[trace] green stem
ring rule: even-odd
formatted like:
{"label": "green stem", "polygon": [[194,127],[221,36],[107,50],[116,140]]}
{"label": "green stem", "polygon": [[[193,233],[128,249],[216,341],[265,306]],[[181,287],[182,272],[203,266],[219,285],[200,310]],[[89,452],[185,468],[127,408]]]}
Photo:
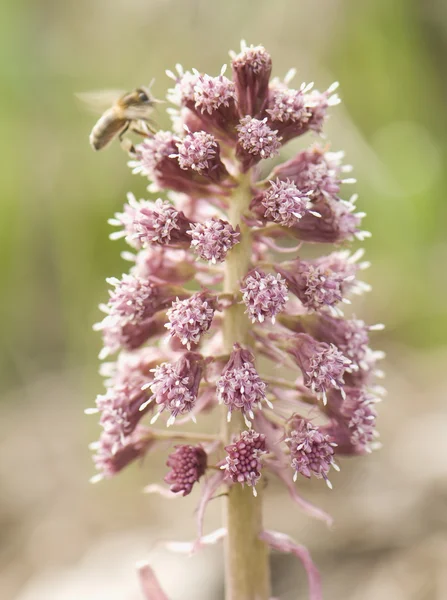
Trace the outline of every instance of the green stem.
{"label": "green stem", "polygon": [[[226,600],[268,600],[270,596],[270,578],[267,546],[259,538],[262,528],[262,490],[258,489],[258,496],[254,497],[251,486],[233,485],[230,490],[225,502],[225,521],[227,532],[225,551],[226,581]],[[240,176],[240,186],[232,193],[229,219],[234,228],[239,225],[241,232],[241,242],[230,251],[226,260],[224,292],[237,295],[240,291],[240,282],[250,268],[252,245],[250,230],[245,224],[242,217],[247,210],[251,199],[249,173]],[[224,335],[224,351],[230,353],[235,342],[246,345],[250,344],[250,321],[244,313],[245,307],[240,304],[234,304],[225,311],[223,327]],[[234,435],[238,435],[246,427],[241,413],[234,411],[230,424],[226,421],[227,411],[224,406],[223,425],[223,434],[226,444],[231,444]]]}

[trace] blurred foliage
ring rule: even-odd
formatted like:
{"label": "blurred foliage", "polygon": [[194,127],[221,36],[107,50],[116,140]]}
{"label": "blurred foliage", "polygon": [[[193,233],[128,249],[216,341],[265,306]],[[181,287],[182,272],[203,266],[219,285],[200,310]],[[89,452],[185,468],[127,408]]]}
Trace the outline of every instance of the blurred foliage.
{"label": "blurred foliage", "polygon": [[[99,316],[95,305],[106,296],[105,277],[127,269],[118,254],[123,247],[109,241],[107,220],[122,204],[129,188],[140,198],[145,192],[144,179],[131,176],[118,144],[95,156],[88,145],[88,133],[95,120],[76,103],[75,92],[107,88],[131,89],[156,77],[155,94],[162,98],[169,83],[163,71],[178,62],[217,74],[229,48],[237,49],[241,38],[265,45],[273,57],[275,74],[280,76],[295,65],[300,80],[314,80],[320,90],[338,78],[344,105],[333,110],[329,130],[334,149],[344,148],[358,178],[359,207],[369,213],[364,225],[375,234],[365,247],[373,264],[368,277],[375,287],[362,309],[370,320],[387,322],[387,338],[401,344],[427,346],[444,344],[447,330],[445,261],[447,257],[445,197],[447,140],[445,101],[446,88],[447,8],[443,0],[275,0],[231,0],[218,4],[205,0],[80,0],[76,2],[9,0],[0,9],[1,115],[1,234],[2,298],[0,315],[2,332],[0,374],[5,386],[17,385],[44,370],[79,364],[94,364],[100,342],[90,326]],[[161,126],[169,126],[164,117],[160,116]]]}

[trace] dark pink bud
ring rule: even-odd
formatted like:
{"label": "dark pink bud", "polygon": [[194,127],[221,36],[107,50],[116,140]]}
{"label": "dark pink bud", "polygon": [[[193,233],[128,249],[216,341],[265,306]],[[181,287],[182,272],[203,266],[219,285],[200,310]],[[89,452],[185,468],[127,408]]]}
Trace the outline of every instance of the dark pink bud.
{"label": "dark pink bud", "polygon": [[247,431],[243,431],[238,439],[232,444],[225,447],[227,454],[225,465],[222,467],[226,472],[228,478],[235,483],[246,484],[253,487],[253,494],[257,496],[255,487],[261,476],[261,470],[262,466],[260,458],[266,451],[265,436],[252,430]]}
{"label": "dark pink bud", "polygon": [[312,392],[322,396],[325,405],[327,401],[327,394],[330,389],[343,389],[344,383],[343,375],[353,369],[352,361],[347,358],[332,344],[322,343],[318,342],[310,336],[304,333],[300,333],[288,339],[286,349],[295,359],[302,372],[303,376],[304,385],[309,388]]}
{"label": "dark pink bud", "polygon": [[273,157],[278,154],[281,146],[277,131],[271,129],[267,123],[267,119],[260,120],[248,116],[242,118],[237,128],[238,134],[238,141],[236,154],[242,164],[244,172],[261,160]]}
{"label": "dark pink bud", "polygon": [[263,192],[255,196],[251,202],[250,209],[261,219],[279,224],[286,227],[291,227],[299,222],[307,212],[314,210],[308,194],[303,194],[292,181],[276,179],[276,181],[269,181],[269,187]]}
{"label": "dark pink bud", "polygon": [[213,218],[201,223],[191,224],[191,230],[188,232],[191,237],[191,248],[197,253],[199,257],[214,264],[224,261],[228,252],[235,244],[239,243],[240,237],[239,227],[236,231],[229,222],[217,218]]}
{"label": "dark pink bud", "polygon": [[247,349],[242,348],[239,344],[235,344],[229,360],[224,369],[220,378],[217,382],[217,392],[219,401],[228,407],[228,420],[230,420],[232,411],[237,410],[241,410],[247,422],[254,417],[254,409],[262,407],[263,400],[270,405],[265,396],[266,385],[259,376],[254,364],[254,355]]}
{"label": "dark pink bud", "polygon": [[241,117],[248,116],[257,116],[261,114],[267,102],[268,88],[269,81],[272,68],[272,59],[263,46],[252,46],[248,47],[242,42],[240,54],[231,53],[232,61],[233,78],[235,82],[239,113]]}
{"label": "dark pink bud", "polygon": [[201,446],[181,445],[177,445],[174,452],[170,454],[166,464],[172,469],[164,478],[165,482],[170,484],[170,490],[174,493],[180,493],[184,496],[189,495],[194,484],[200,480],[206,470],[207,464],[207,455],[205,451]]}
{"label": "dark pink bud", "polygon": [[177,299],[166,313],[170,321],[166,325],[170,332],[171,336],[176,336],[190,350],[191,344],[195,344],[199,343],[201,337],[210,327],[213,319],[216,306],[216,300],[206,292],[199,292],[184,300]]}
{"label": "dark pink bud", "polygon": [[334,462],[334,447],[337,445],[331,441],[330,436],[323,433],[319,428],[300,416],[294,416],[291,420],[289,424],[287,436],[285,440],[286,444],[290,451],[291,465],[294,470],[294,480],[296,481],[298,474],[302,475],[309,478],[313,475],[317,478],[323,478],[326,482],[329,488],[333,488],[327,476],[332,465],[336,470],[340,470]]}
{"label": "dark pink bud", "polygon": [[[162,363],[153,370],[153,381],[150,386],[152,395],[149,401],[155,400],[159,410],[152,421],[153,423],[164,410],[168,410],[171,414],[167,422],[168,426],[172,424],[178,415],[189,413],[195,404],[203,371],[203,358],[200,354],[192,352],[185,352],[176,363]],[[145,409],[145,402],[140,408],[140,410]]]}
{"label": "dark pink bud", "polygon": [[258,269],[254,269],[245,277],[241,291],[243,295],[243,301],[247,308],[246,312],[253,323],[257,322],[262,323],[266,319],[271,319],[272,323],[275,323],[276,315],[282,311],[288,299],[286,281],[278,274],[266,274]]}

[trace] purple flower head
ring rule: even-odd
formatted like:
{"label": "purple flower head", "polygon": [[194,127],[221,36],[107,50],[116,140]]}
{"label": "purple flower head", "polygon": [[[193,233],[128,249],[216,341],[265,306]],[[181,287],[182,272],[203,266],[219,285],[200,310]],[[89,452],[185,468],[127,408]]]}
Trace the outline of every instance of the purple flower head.
{"label": "purple flower head", "polygon": [[213,218],[201,223],[192,224],[189,233],[191,237],[191,247],[199,257],[214,264],[219,263],[224,261],[229,250],[240,241],[240,234],[239,227],[236,231],[228,221],[216,218]]}
{"label": "purple flower head", "polygon": [[239,125],[236,128],[238,132],[237,157],[241,160],[244,170],[247,170],[262,159],[270,158],[278,154],[281,144],[276,131],[271,129],[267,123],[267,118],[261,120],[248,116],[241,118]]}
{"label": "purple flower head", "polygon": [[295,359],[303,375],[304,385],[314,393],[322,396],[325,405],[327,401],[327,394],[330,389],[343,389],[344,383],[343,377],[345,372],[353,369],[352,362],[347,358],[332,344],[317,341],[309,335],[303,333],[299,333],[292,337],[287,342],[287,350]]}
{"label": "purple flower head", "polygon": [[205,451],[201,446],[183,445],[177,445],[174,452],[170,454],[166,464],[172,469],[164,478],[165,482],[170,484],[170,490],[174,493],[180,493],[184,496],[189,495],[194,484],[200,480],[206,470],[207,464],[207,455]]}
{"label": "purple flower head", "polygon": [[299,222],[308,211],[313,210],[308,194],[303,194],[292,181],[276,179],[276,181],[269,181],[269,186],[266,190],[254,197],[251,203],[250,208],[256,215],[262,219],[276,223],[289,228]]}
{"label": "purple flower head", "polygon": [[188,133],[182,140],[177,143],[178,154],[176,155],[181,169],[195,171],[199,174],[218,182],[228,176],[228,172],[220,159],[220,148],[214,136],[202,131],[193,133]]}
{"label": "purple flower head", "polygon": [[355,204],[348,202],[338,201],[321,196],[318,200],[313,202],[312,207],[312,211],[307,212],[301,219],[291,226],[291,233],[300,240],[306,242],[338,244],[347,240],[352,240],[355,238],[362,240],[370,236],[369,232],[360,230],[360,224],[364,214],[360,213],[355,213]]}
{"label": "purple flower head", "polygon": [[272,59],[263,46],[253,46],[247,47],[244,41],[241,45],[241,50],[239,54],[231,53],[233,77],[235,82],[239,113],[241,117],[248,116],[257,116],[261,114],[267,102],[268,88],[269,81],[272,68]]}
{"label": "purple flower head", "polygon": [[[200,354],[192,352],[185,352],[177,362],[173,364],[165,362],[157,366],[153,371],[153,381],[150,386],[152,396],[148,402],[154,400],[159,409],[152,421],[153,423],[164,410],[169,410],[171,414],[168,420],[168,426],[174,422],[176,417],[180,414],[185,414],[190,412],[196,402],[199,387],[203,371],[203,358]],[[144,410],[146,403],[142,403],[140,410]]]}
{"label": "purple flower head", "polygon": [[317,133],[321,133],[325,121],[327,117],[327,112],[328,108],[339,104],[340,102],[338,95],[333,93],[339,86],[338,82],[334,82],[326,91],[321,93],[317,90],[312,90],[305,98],[305,103],[309,114],[308,125],[309,129],[316,131]]}
{"label": "purple flower head", "polygon": [[216,300],[206,292],[199,292],[194,294],[189,298],[182,300],[177,299],[166,313],[170,321],[165,325],[170,331],[171,336],[176,336],[190,350],[191,344],[195,344],[199,343],[201,337],[210,327],[213,319],[216,306]]}
{"label": "purple flower head", "polygon": [[367,326],[362,320],[335,318],[323,313],[321,313],[316,320],[311,323],[309,332],[319,341],[325,342],[336,345],[338,349],[358,367],[356,371],[347,375],[346,381],[350,386],[352,380],[364,380],[375,365],[376,361],[383,357],[382,352],[374,352],[369,346],[369,332],[383,329],[382,325]]}
{"label": "purple flower head", "polygon": [[227,477],[234,483],[246,484],[253,487],[253,492],[256,497],[256,491],[255,487],[261,476],[261,470],[262,466],[260,458],[266,451],[265,435],[259,433],[253,430],[242,431],[238,439],[235,440],[233,444],[225,447],[227,454],[226,461],[222,468],[226,471]]}
{"label": "purple flower head", "polygon": [[122,438],[113,433],[103,431],[98,441],[90,445],[90,448],[96,452],[92,458],[99,473],[92,477],[91,481],[95,482],[105,477],[109,478],[115,475],[131,463],[145,455],[153,443],[150,434],[150,430],[142,426],[138,426],[128,437]]}
{"label": "purple flower head", "polygon": [[269,121],[272,128],[277,129],[282,138],[283,144],[292,139],[303,134],[309,130],[311,113],[306,102],[306,92],[311,88],[312,84],[307,85],[303,83],[299,90],[289,88],[287,84],[274,80],[270,88],[268,107],[266,110],[269,116]]}
{"label": "purple flower head", "polygon": [[189,104],[194,103],[194,89],[200,74],[198,71],[194,70],[194,72],[184,71],[183,67],[177,63],[176,68],[177,73],[173,73],[170,69],[165,72],[175,83],[175,87],[168,90],[167,97],[168,101],[178,106],[186,106]]}
{"label": "purple flower head", "polygon": [[114,317],[108,315],[99,323],[95,324],[94,329],[102,332],[103,344],[103,348],[100,353],[100,358],[103,359],[121,349],[128,350],[133,350],[138,348],[146,341],[151,338],[160,336],[165,330],[164,325],[165,318],[163,313],[158,313],[153,317],[146,319],[141,322],[133,322]]}
{"label": "purple flower head", "polygon": [[152,191],[167,188],[175,191],[193,195],[206,196],[215,192],[214,188],[210,187],[211,180],[208,172],[204,167],[203,172],[188,165],[196,164],[194,160],[205,166],[204,160],[213,172],[213,177],[220,181],[227,173],[219,157],[219,148],[216,142],[213,155],[212,143],[205,132],[189,133],[184,139],[169,132],[160,131],[137,147],[137,159],[129,163],[133,168],[133,173],[140,173],[150,178],[154,182],[150,189]]}
{"label": "purple flower head", "polygon": [[306,150],[299,153],[293,158],[274,169],[274,175],[283,180],[289,180],[293,181],[302,193],[309,193],[312,200],[316,201],[322,196],[326,198],[335,199],[339,198],[340,187],[343,182],[350,183],[355,181],[351,179],[343,180],[341,173],[351,171],[350,165],[342,166],[341,161],[343,157],[343,152],[333,153],[329,152],[325,152],[325,149],[318,146],[313,146],[310,150]]}
{"label": "purple flower head", "polygon": [[178,65],[177,75],[168,70],[167,74],[176,82],[175,88],[168,92],[168,99],[175,104],[186,108],[190,114],[182,113],[183,123],[187,125],[194,122],[193,130],[203,129],[207,131],[214,131],[226,137],[234,138],[234,129],[238,119],[236,104],[235,84],[223,75],[227,67],[223,67],[219,76],[213,77],[206,74],[201,74],[194,69],[192,73],[186,72]]}
{"label": "purple flower head", "polygon": [[285,442],[290,452],[291,464],[294,471],[295,482],[299,473],[309,479],[312,475],[319,479],[323,478],[329,487],[333,488],[327,476],[332,465],[338,471],[338,466],[334,463],[334,447],[337,445],[331,441],[330,436],[323,433],[319,428],[300,416],[294,416],[290,422],[287,435]]}
{"label": "purple flower head", "polygon": [[201,113],[207,113],[211,115],[222,107],[228,108],[234,104],[235,98],[235,84],[222,74],[217,77],[212,77],[205,74],[198,77],[194,87],[194,96],[195,108]]}
{"label": "purple flower head", "polygon": [[193,278],[196,272],[193,260],[184,249],[173,249],[165,246],[153,245],[142,250],[135,255],[125,255],[136,263],[132,270],[132,274],[143,279],[151,279],[155,281],[162,281],[173,284],[181,284]]}
{"label": "purple flower head", "polygon": [[335,252],[328,256],[311,261],[306,261],[298,259],[284,266],[278,266],[277,270],[285,279],[290,289],[299,299],[305,308],[311,311],[319,311],[324,308],[328,308],[335,314],[341,312],[334,307],[340,302],[350,303],[345,296],[350,292],[359,292],[369,287],[355,279],[355,273],[362,266],[354,263],[358,255],[349,256],[346,252]]}
{"label": "purple flower head", "polygon": [[122,231],[112,234],[112,239],[117,239],[121,237],[125,237],[126,242],[138,250],[151,244],[181,246],[189,245],[190,239],[186,233],[190,225],[182,211],[178,212],[170,202],[159,199],[154,202],[143,200],[137,201],[132,194],[128,194],[128,204],[125,204],[123,213],[116,213],[115,218],[108,221],[113,225],[123,227]]}
{"label": "purple flower head", "polygon": [[151,317],[160,307],[160,296],[158,288],[149,281],[130,275],[124,274],[121,280],[114,278],[108,278],[106,281],[114,287],[109,292],[110,297],[107,305],[101,305],[101,309],[109,316],[124,320],[125,321],[140,322],[147,318]]}
{"label": "purple flower head", "polygon": [[253,323],[257,322],[262,323],[266,318],[271,320],[274,324],[276,315],[282,311],[288,299],[288,289],[285,280],[278,274],[266,274],[259,269],[255,269],[248,273],[244,280],[244,285],[241,289],[243,296],[243,301],[247,308],[246,312]]}
{"label": "purple flower head", "polygon": [[228,407],[228,420],[230,420],[232,411],[237,410],[241,410],[247,423],[254,418],[254,409],[261,407],[263,401],[269,404],[265,394],[266,385],[259,376],[254,364],[254,355],[247,349],[242,348],[239,344],[235,344],[229,360],[224,369],[221,376],[217,382],[217,392],[219,401]]}
{"label": "purple flower head", "polygon": [[330,391],[327,408],[328,414],[332,419],[330,424],[324,428],[337,444],[337,453],[347,455],[362,455],[370,452],[378,446],[376,439],[378,435],[376,431],[376,421],[377,415],[374,405],[378,400],[364,389],[345,386],[345,398],[336,390]]}

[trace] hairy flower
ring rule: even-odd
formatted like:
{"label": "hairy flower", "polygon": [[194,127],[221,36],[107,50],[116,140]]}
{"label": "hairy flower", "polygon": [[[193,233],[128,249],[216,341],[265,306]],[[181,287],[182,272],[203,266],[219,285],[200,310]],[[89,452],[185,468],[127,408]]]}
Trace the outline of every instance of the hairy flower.
{"label": "hairy flower", "polygon": [[261,114],[267,102],[268,88],[269,80],[272,68],[272,59],[263,46],[248,46],[242,41],[240,54],[230,53],[232,58],[232,67],[240,116],[243,117],[247,115],[254,116]]}
{"label": "hairy flower", "polygon": [[166,313],[170,321],[166,325],[170,332],[171,336],[176,336],[189,350],[192,344],[197,344],[200,340],[201,336],[210,328],[214,315],[216,304],[214,298],[210,296],[207,292],[199,292],[184,300],[177,299]]}
{"label": "hairy flower", "polygon": [[[292,181],[276,179],[275,181],[269,181],[269,187],[263,192],[254,197],[251,203],[250,207],[259,217],[286,227],[290,227],[296,224],[309,211],[313,210],[308,194],[303,194]],[[314,213],[317,217],[319,213],[314,212]]]}
{"label": "hairy flower", "polygon": [[124,236],[127,243],[138,250],[150,244],[171,245],[175,246],[189,244],[189,239],[186,233],[190,225],[183,212],[177,211],[171,203],[159,199],[154,202],[143,200],[137,201],[132,194],[128,194],[128,203],[124,207],[124,213],[116,213],[115,218],[108,221],[115,226],[122,226],[123,230],[112,234],[113,240]]}
{"label": "hairy flower", "polygon": [[168,426],[173,423],[178,415],[190,412],[196,401],[201,378],[203,371],[203,359],[200,354],[192,352],[185,352],[175,364],[165,362],[158,366],[153,371],[153,381],[150,385],[150,389],[152,393],[151,398],[140,406],[140,410],[144,409],[148,403],[154,400],[158,407],[158,411],[153,420],[154,422],[164,410],[170,411],[171,415],[168,421]]}
{"label": "hairy flower", "polygon": [[99,473],[92,477],[91,481],[95,482],[105,477],[108,478],[113,476],[119,472],[131,463],[145,455],[153,443],[150,434],[150,430],[142,426],[138,426],[128,437],[122,438],[113,433],[105,431],[101,434],[99,441],[90,445],[90,448],[96,452],[93,458],[94,463]]}
{"label": "hairy flower", "polygon": [[351,171],[351,166],[340,164],[345,153],[341,152],[336,153],[326,152],[324,148],[316,145],[309,150],[302,151],[293,158],[275,168],[273,174],[281,180],[288,180],[293,181],[302,193],[309,194],[312,200],[316,201],[322,196],[326,198],[339,200],[340,187],[342,183],[352,183],[356,180],[348,179],[342,179],[342,173]]}
{"label": "hairy flower", "polygon": [[309,388],[312,392],[322,396],[325,405],[327,401],[327,392],[331,389],[338,389],[343,390],[344,382],[343,376],[346,372],[354,369],[352,362],[346,357],[332,344],[331,345],[323,342],[318,342],[310,336],[300,332],[288,340],[286,349],[295,359],[303,375],[304,385]]}
{"label": "hairy flower", "polygon": [[320,479],[323,478],[331,489],[333,487],[327,476],[332,465],[337,470],[339,469],[334,462],[334,447],[337,445],[331,441],[329,436],[324,434],[320,429],[309,421],[296,415],[291,421],[285,442],[290,452],[291,465],[295,472],[294,477],[295,481],[299,473],[309,479],[312,475]]}
{"label": "hairy flower", "polygon": [[212,77],[208,75],[200,75],[197,79],[194,86],[194,98],[195,108],[202,114],[206,112],[210,115],[222,107],[228,108],[234,103],[235,97],[235,84],[222,74],[217,77]]}
{"label": "hairy flower", "polygon": [[281,265],[277,267],[278,272],[283,276],[289,288],[299,299],[305,308],[311,311],[318,311],[324,308],[332,310],[336,315],[340,311],[334,308],[340,302],[350,303],[346,298],[349,292],[359,293],[370,288],[367,285],[357,281],[355,277],[357,270],[365,267],[367,263],[356,264],[356,260],[361,254],[357,253],[351,256],[344,251],[332,253],[331,255],[310,261],[306,261],[298,259],[285,266]]}
{"label": "hairy flower", "polygon": [[202,131],[192,133],[188,133],[182,140],[177,143],[178,154],[176,155],[181,169],[186,170],[190,169],[206,177],[219,181],[228,175],[227,171],[220,158],[220,148],[214,136]]}
{"label": "hairy flower", "polygon": [[224,261],[229,250],[240,241],[240,233],[239,229],[235,230],[229,222],[217,218],[213,218],[201,223],[192,224],[189,233],[191,237],[191,248],[197,253],[199,257],[214,264]]}
{"label": "hairy flower", "polygon": [[217,383],[217,390],[219,401],[228,407],[228,420],[231,420],[231,413],[235,410],[241,410],[246,420],[254,418],[254,409],[261,408],[263,400],[269,404],[265,394],[266,385],[260,377],[254,365],[254,355],[247,349],[242,348],[239,344],[235,344],[229,360],[224,369]]}
{"label": "hairy flower", "polygon": [[164,478],[165,482],[170,484],[170,490],[175,493],[180,493],[185,496],[191,493],[193,485],[198,482],[205,472],[207,464],[207,455],[205,451],[201,446],[183,445],[177,445],[174,452],[170,454],[166,464],[172,469]]}
{"label": "hairy flower", "polygon": [[255,487],[261,476],[261,470],[262,466],[260,458],[266,451],[265,436],[253,430],[242,431],[238,439],[235,440],[233,444],[225,447],[227,453],[226,462],[222,467],[226,472],[228,478],[234,483],[246,484],[253,487],[253,492],[256,497],[256,491]]}
{"label": "hairy flower", "polygon": [[260,160],[270,158],[278,154],[280,147],[280,139],[277,134],[277,131],[271,129],[267,123],[267,118],[261,120],[248,116],[241,119],[237,127],[238,135],[237,156],[241,161],[244,169],[246,170],[255,164]]}
{"label": "hairy flower", "polygon": [[262,323],[266,318],[270,319],[274,324],[276,315],[282,311],[288,299],[286,282],[280,275],[266,274],[259,269],[255,269],[248,274],[244,280],[244,285],[241,289],[243,296],[243,301],[247,307],[246,311],[253,323],[258,322]]}

